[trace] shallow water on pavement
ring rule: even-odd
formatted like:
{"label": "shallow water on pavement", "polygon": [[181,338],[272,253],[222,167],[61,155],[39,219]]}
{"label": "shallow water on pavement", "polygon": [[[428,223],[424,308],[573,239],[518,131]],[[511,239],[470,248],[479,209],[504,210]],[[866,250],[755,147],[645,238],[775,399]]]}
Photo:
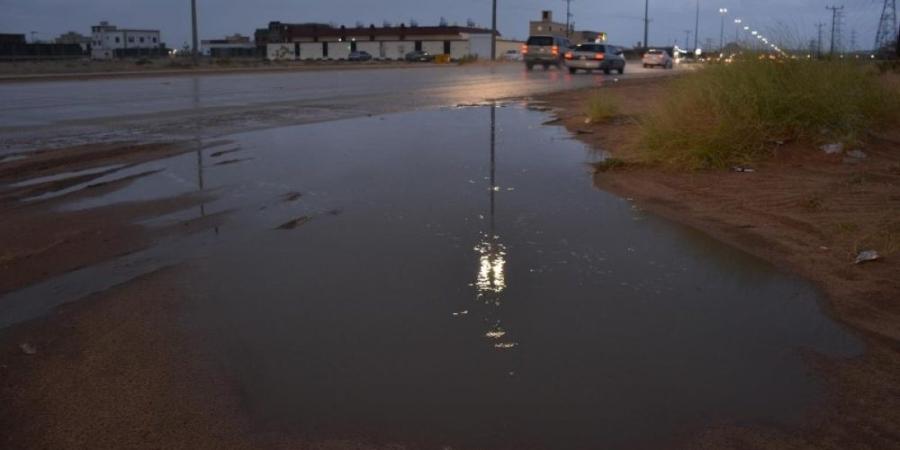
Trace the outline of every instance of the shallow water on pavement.
{"label": "shallow water on pavement", "polygon": [[[803,359],[805,350],[843,357],[861,352],[861,345],[821,312],[814,286],[696,232],[640,211],[632,202],[593,188],[588,163],[604,157],[574,140],[561,128],[540,126],[549,116],[515,105],[422,111],[252,132],[233,136],[229,145],[133,168],[137,173],[158,167],[166,170],[140,179],[126,189],[66,207],[73,208],[201,190],[214,192],[219,198],[196,209],[151,221],[150,226],[229,210],[226,225],[142,256],[156,265],[190,257],[197,269],[190,271],[190,326],[204,336],[229,377],[237,383],[249,415],[263,428],[312,437],[349,437],[465,448],[534,448],[579,449],[653,445],[712,423],[795,423],[821,399],[822,387]],[[76,292],[98,276],[76,273],[11,295],[24,302],[40,293]]]}

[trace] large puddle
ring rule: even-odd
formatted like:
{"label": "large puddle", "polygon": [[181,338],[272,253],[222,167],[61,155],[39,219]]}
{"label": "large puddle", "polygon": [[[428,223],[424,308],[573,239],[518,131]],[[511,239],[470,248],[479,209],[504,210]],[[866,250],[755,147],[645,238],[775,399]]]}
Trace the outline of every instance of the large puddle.
{"label": "large puddle", "polygon": [[261,428],[313,437],[350,437],[463,448],[516,448],[588,449],[661,444],[715,423],[796,423],[821,401],[822,387],[803,359],[808,350],[842,357],[860,352],[861,345],[819,311],[820,296],[810,284],[693,231],[639,211],[632,202],[593,188],[587,163],[601,158],[559,128],[542,126],[548,115],[514,105],[423,111],[238,134],[225,146],[132,169],[139,172],[155,166],[166,170],[139,180],[125,190],[68,207],[79,208],[115,201],[150,198],[201,189],[217,193],[218,200],[158,222],[229,211],[229,222],[211,232],[162,246],[103,268],[86,269],[8,296],[5,316],[19,315],[29,299],[79,295],[92,287],[86,280],[127,278],[140,268],[191,258],[191,327],[203,334],[230,378],[237,382],[249,415]]}

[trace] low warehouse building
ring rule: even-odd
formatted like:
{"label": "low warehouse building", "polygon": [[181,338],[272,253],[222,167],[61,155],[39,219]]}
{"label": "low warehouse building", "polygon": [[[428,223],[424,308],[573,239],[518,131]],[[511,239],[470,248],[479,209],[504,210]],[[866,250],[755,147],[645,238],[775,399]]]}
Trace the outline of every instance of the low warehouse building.
{"label": "low warehouse building", "polygon": [[403,59],[406,54],[413,51],[425,51],[435,55],[448,54],[453,59],[475,56],[482,58],[490,58],[491,30],[474,27],[446,26],[408,26],[404,25],[389,27],[335,27],[325,24],[287,24],[272,21],[267,29],[261,29],[256,32],[256,45],[265,49],[265,53],[270,60],[297,60],[346,59],[352,51],[366,51],[377,59],[392,60]]}

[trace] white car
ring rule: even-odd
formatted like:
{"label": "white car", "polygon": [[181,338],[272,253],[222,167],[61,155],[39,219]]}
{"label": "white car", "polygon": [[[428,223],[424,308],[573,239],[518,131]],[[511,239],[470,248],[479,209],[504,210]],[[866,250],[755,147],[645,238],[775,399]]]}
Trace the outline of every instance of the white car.
{"label": "white car", "polygon": [[667,51],[658,49],[650,49],[644,54],[643,61],[643,68],[661,67],[665,69],[673,69],[673,60]]}
{"label": "white car", "polygon": [[523,55],[519,51],[515,50],[509,50],[500,57],[505,61],[523,61]]}

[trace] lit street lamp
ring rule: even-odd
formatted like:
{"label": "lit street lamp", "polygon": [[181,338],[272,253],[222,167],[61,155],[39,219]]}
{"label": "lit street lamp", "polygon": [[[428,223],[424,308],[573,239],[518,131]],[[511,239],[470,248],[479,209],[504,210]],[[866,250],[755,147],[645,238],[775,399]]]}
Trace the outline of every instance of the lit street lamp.
{"label": "lit street lamp", "polygon": [[736,28],[735,35],[735,44],[737,45],[739,42],[739,35],[742,22],[743,23],[742,19],[738,18],[734,20],[735,26],[736,24],[735,30]]}
{"label": "lit street lamp", "polygon": [[725,21],[725,17],[728,12],[728,8],[719,8],[719,12],[721,16],[721,20],[720,43],[720,53],[724,48],[724,35]]}

